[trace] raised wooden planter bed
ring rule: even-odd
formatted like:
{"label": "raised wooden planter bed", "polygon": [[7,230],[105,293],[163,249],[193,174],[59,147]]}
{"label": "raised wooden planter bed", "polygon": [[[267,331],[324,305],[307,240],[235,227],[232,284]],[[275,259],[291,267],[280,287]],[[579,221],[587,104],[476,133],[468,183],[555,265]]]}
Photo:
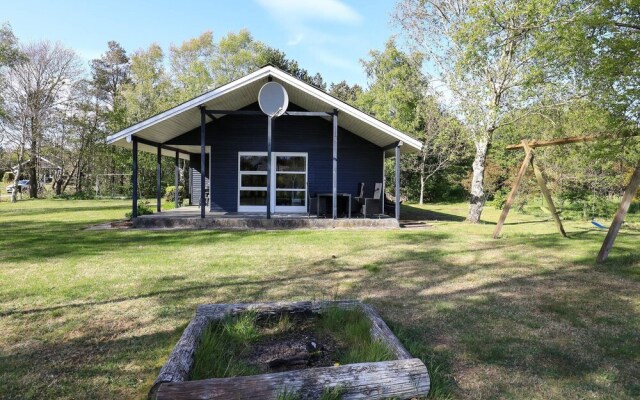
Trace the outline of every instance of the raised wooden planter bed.
{"label": "raised wooden planter bed", "polygon": [[[338,386],[342,389],[342,399],[410,399],[427,395],[430,387],[429,373],[421,360],[413,358],[391,331],[374,308],[358,301],[289,302],[202,305],[197,308],[196,315],[189,324],[160,372],[149,393],[149,399],[276,399],[285,391],[294,393],[301,399],[318,399],[323,390]],[[349,309],[360,308],[371,321],[371,337],[385,343],[396,359],[391,361],[351,364],[332,367],[323,367],[257,375],[226,378],[217,378],[188,381],[193,365],[193,356],[199,344],[201,335],[211,322],[218,321],[228,316],[250,311],[261,317],[284,314],[321,314],[330,307],[336,307]]]}

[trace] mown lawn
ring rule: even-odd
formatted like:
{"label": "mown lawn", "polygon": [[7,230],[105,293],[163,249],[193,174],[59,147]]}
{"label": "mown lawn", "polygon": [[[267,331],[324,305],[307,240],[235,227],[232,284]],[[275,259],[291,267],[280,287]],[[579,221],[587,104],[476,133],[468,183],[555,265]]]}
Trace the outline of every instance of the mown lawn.
{"label": "mown lawn", "polygon": [[460,221],[467,210],[464,204],[407,207],[404,214],[430,222],[399,230],[196,231],[86,231],[87,226],[123,217],[129,202],[32,200],[0,206],[0,398],[143,398],[197,306],[202,303],[316,299],[357,298],[374,304],[414,355],[420,356],[431,370],[434,398],[548,398],[567,399],[640,397],[640,231],[631,226],[623,230],[606,265],[593,263],[605,234],[587,222],[567,222],[570,239],[561,238],[546,218],[511,214],[500,241],[490,237],[498,212],[487,206],[483,224],[471,226]]}

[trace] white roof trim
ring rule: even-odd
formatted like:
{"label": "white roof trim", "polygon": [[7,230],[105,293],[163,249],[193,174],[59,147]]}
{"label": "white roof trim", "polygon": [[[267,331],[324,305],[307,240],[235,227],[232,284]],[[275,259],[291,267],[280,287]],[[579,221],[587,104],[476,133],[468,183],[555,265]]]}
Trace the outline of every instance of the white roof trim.
{"label": "white roof trim", "polygon": [[134,134],[157,123],[161,122],[185,111],[192,109],[237,89],[244,85],[269,76],[279,79],[323,101],[331,107],[348,114],[374,127],[399,141],[418,150],[422,148],[421,142],[376,119],[357,109],[294,77],[272,66],[266,66],[254,72],[170,109],[131,126],[121,131],[107,137],[107,143],[110,144]]}

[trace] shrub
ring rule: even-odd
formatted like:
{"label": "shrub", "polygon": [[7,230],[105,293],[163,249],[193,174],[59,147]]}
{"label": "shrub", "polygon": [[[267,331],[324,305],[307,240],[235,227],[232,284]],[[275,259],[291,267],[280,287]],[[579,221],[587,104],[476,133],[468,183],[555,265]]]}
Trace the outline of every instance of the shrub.
{"label": "shrub", "polygon": [[496,209],[501,210],[503,209],[506,203],[508,195],[504,189],[503,189],[496,191],[493,195],[492,205],[496,208]]}
{"label": "shrub", "polygon": [[[175,186],[167,186],[165,190],[165,194],[164,196],[166,201],[169,202],[173,202],[175,199]],[[186,198],[186,191],[184,187],[185,186],[178,186],[178,192],[180,201],[181,200]]]}
{"label": "shrub", "polygon": [[[144,215],[153,214],[153,212],[149,205],[149,204],[148,200],[144,202],[139,202],[137,206],[137,215],[140,216]],[[132,212],[128,211],[125,215],[125,216],[128,220],[132,219]]]}
{"label": "shrub", "polygon": [[69,193],[64,192],[59,195],[54,195],[53,197],[57,199],[72,200],[91,200],[95,198],[95,193],[94,193],[90,191],[89,192],[79,191],[81,192]]}
{"label": "shrub", "polygon": [[2,181],[6,184],[8,184],[14,181],[15,180],[15,176],[12,172],[8,171],[3,173]]}

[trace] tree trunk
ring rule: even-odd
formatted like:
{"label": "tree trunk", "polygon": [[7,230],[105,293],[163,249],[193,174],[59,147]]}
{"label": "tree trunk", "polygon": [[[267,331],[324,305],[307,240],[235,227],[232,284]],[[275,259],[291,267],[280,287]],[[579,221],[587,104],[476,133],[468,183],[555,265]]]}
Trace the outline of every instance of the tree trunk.
{"label": "tree trunk", "polygon": [[[419,203],[420,205],[424,204],[424,191],[426,178],[425,175],[426,153],[427,152],[423,149],[421,156],[420,171],[420,177],[419,175],[420,183],[420,190]],[[423,145],[426,146],[426,143]]]}
{"label": "tree trunk", "polygon": [[480,221],[485,199],[485,194],[483,189],[484,179],[484,174],[488,149],[488,139],[480,139],[475,142],[476,152],[473,164],[473,173],[471,185],[471,198],[469,208],[469,212],[467,218],[467,222],[472,223],[477,223]]}
{"label": "tree trunk", "polygon": [[38,188],[37,176],[36,165],[32,162],[31,161],[29,168],[28,173],[29,171],[29,192],[30,198],[37,198]]}
{"label": "tree trunk", "polygon": [[63,182],[61,192],[65,192],[68,184],[69,184],[71,180],[75,175],[75,173],[78,165],[77,163],[73,165],[75,166],[71,172]]}
{"label": "tree trunk", "polygon": [[37,198],[38,189],[37,174],[37,161],[38,153],[37,149],[38,141],[35,137],[35,133],[33,128],[34,124],[32,121],[32,130],[31,135],[32,137],[30,145],[30,160],[28,168],[29,178],[29,193],[31,198]]}

